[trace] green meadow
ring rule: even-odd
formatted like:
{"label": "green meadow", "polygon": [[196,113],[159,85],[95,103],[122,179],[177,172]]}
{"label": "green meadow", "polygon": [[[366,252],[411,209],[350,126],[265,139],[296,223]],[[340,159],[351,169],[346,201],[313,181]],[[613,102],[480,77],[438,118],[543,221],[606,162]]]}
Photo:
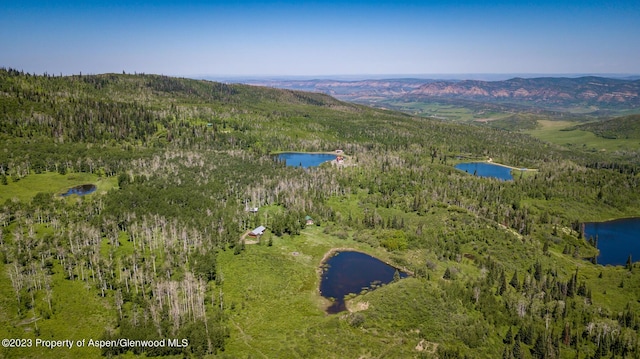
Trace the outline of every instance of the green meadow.
{"label": "green meadow", "polygon": [[[370,328],[351,325],[354,313],[328,315],[323,311],[329,301],[320,296],[318,290],[320,280],[318,270],[325,255],[333,248],[347,248],[361,251],[389,261],[390,253],[350,239],[341,239],[323,233],[323,227],[314,226],[304,230],[299,236],[273,237],[273,246],[268,246],[263,239],[262,244],[247,245],[245,250],[238,256],[227,250],[219,253],[219,262],[223,277],[231,277],[233,281],[224,280],[222,288],[229,317],[231,334],[225,350],[233,354],[228,357],[323,357],[327,358],[384,356],[401,357],[417,353],[414,348],[421,339],[419,332],[408,330],[398,323],[404,320],[401,316],[386,324],[381,318],[372,322],[376,325]],[[393,306],[402,307],[407,301],[424,300],[433,295],[418,292],[426,284],[416,278],[406,278],[397,283],[392,283],[373,291],[383,293],[372,298],[357,296],[354,300],[367,300],[377,312]]]}
{"label": "green meadow", "polygon": [[[50,193],[54,195],[59,195],[65,193],[69,188],[80,185],[87,184],[93,184],[97,186],[96,193],[105,193],[117,185],[117,179],[114,177],[101,177],[95,174],[83,173],[70,173],[63,175],[56,172],[46,172],[44,173],[30,175],[16,181],[8,181],[7,185],[0,185],[0,203],[10,200],[16,199],[20,201],[27,202],[31,200],[37,193]],[[68,198],[73,198],[78,196],[71,196]]]}
{"label": "green meadow", "polygon": [[609,139],[597,136],[591,132],[572,128],[580,123],[569,121],[538,120],[538,128],[530,130],[526,130],[523,132],[545,141],[570,148],[576,148],[583,150],[595,152],[602,151],[610,152],[636,150],[640,148],[640,141],[637,139]]}

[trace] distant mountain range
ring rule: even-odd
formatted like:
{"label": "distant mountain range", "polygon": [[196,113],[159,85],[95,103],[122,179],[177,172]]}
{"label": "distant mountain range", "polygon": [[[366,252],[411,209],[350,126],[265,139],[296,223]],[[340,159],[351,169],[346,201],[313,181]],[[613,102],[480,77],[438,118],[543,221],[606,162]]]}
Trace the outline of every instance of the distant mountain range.
{"label": "distant mountain range", "polygon": [[342,100],[367,103],[374,103],[381,100],[414,101],[425,102],[443,100],[461,100],[505,104],[539,108],[557,111],[569,111],[576,108],[590,108],[592,112],[601,109],[640,109],[640,80],[587,76],[576,78],[554,77],[528,78],[517,78],[501,81],[452,80],[398,79],[381,80],[341,81],[323,79],[319,80],[257,80],[244,82],[255,85],[326,93]]}

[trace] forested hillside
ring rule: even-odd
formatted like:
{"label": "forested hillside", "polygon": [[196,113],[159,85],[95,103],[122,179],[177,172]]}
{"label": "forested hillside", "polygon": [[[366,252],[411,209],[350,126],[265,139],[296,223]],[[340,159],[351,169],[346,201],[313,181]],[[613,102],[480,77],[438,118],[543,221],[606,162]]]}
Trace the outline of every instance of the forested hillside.
{"label": "forested hillside", "polygon": [[584,130],[592,132],[598,136],[609,139],[640,139],[640,115],[628,115],[630,116],[617,117],[606,121],[584,124],[575,127],[578,129]]}
{"label": "forested hillside", "polygon": [[[0,69],[0,337],[58,340],[187,339],[187,347],[140,348],[136,347],[0,348],[0,357],[115,357],[128,354],[177,357],[302,357],[565,358],[640,358],[640,268],[637,263],[614,267],[595,264],[594,239],[583,238],[582,222],[640,215],[640,163],[549,144],[520,133],[450,123],[346,103],[321,94],[139,74],[44,76]],[[318,291],[318,268],[325,253],[333,248],[352,248],[374,255],[414,275],[351,299],[348,313],[326,315]],[[345,164],[325,164],[313,169],[289,168],[272,156],[279,151],[331,152],[344,150]],[[512,181],[479,178],[453,168],[463,160],[489,161],[535,170],[518,173]],[[70,187],[86,183],[96,184],[97,190],[89,195],[60,197]],[[262,224],[268,231],[257,244],[246,244],[243,234]],[[314,217],[316,224],[305,228],[306,215]]]}

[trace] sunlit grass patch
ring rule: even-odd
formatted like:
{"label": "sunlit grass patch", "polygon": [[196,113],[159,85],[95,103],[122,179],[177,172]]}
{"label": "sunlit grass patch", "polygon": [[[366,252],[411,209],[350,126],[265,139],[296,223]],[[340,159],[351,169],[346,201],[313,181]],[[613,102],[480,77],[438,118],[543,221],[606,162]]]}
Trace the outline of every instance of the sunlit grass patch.
{"label": "sunlit grass patch", "polygon": [[592,132],[581,130],[571,128],[580,123],[577,122],[563,121],[553,121],[539,120],[540,127],[536,129],[524,131],[527,133],[539,139],[559,145],[586,150],[595,151],[623,151],[640,148],[640,142],[636,139],[609,139],[597,136]]}
{"label": "sunlit grass patch", "polygon": [[92,183],[98,187],[95,193],[103,193],[116,186],[118,180],[114,177],[100,177],[94,174],[86,173],[70,173],[63,175],[56,172],[46,172],[39,174],[31,174],[17,181],[8,180],[7,185],[0,185],[0,203],[4,203],[8,199],[17,199],[24,202],[29,201],[38,193],[50,193],[57,195],[64,193],[70,188],[75,186]]}

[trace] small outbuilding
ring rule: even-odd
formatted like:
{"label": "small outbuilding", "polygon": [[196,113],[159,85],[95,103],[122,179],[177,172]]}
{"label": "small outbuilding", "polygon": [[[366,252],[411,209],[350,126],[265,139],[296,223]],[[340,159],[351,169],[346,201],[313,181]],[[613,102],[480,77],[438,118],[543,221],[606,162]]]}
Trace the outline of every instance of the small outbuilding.
{"label": "small outbuilding", "polygon": [[249,236],[253,237],[257,237],[263,235],[263,234],[266,229],[264,226],[259,226],[249,233]]}
{"label": "small outbuilding", "polygon": [[306,225],[313,225],[314,223],[314,222],[313,218],[307,215],[305,218],[305,221]]}

